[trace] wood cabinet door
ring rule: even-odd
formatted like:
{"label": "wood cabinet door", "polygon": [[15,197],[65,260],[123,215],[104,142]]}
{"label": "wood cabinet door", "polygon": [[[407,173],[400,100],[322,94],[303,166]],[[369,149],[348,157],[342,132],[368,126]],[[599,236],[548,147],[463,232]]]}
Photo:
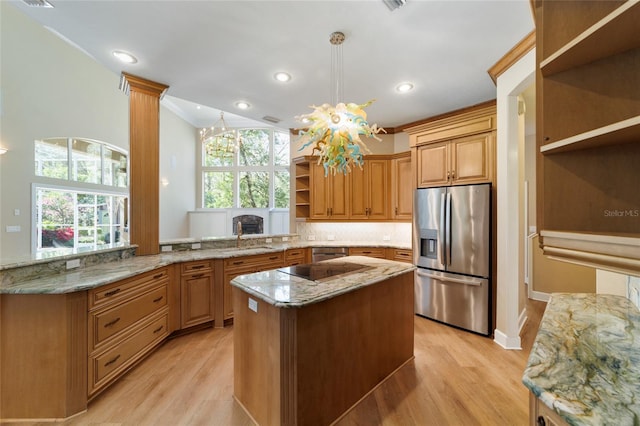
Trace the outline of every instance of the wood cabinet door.
{"label": "wood cabinet door", "polygon": [[443,186],[449,183],[449,142],[442,142],[418,147],[417,154],[417,161],[418,187],[424,187]]}
{"label": "wood cabinet door", "polygon": [[347,175],[338,172],[336,175],[326,177],[330,188],[330,219],[349,219],[349,197],[350,193],[348,184],[350,183]]}
{"label": "wood cabinet door", "polygon": [[493,135],[489,133],[477,135],[458,139],[451,141],[451,158],[452,162],[450,171],[452,177],[451,182],[454,184],[460,184],[490,182],[492,177],[493,159]]}
{"label": "wood cabinet door", "polygon": [[325,175],[324,167],[318,164],[314,161],[310,166],[310,181],[311,185],[310,194],[310,219],[326,219],[329,215],[329,186],[328,181]]}
{"label": "wood cabinet door", "polygon": [[391,164],[392,168],[391,178],[392,186],[391,194],[392,198],[391,208],[392,206],[391,218],[399,220],[411,220],[413,207],[413,185],[411,179],[412,175],[411,168],[411,157],[397,158],[393,159]]}
{"label": "wood cabinet door", "polygon": [[361,169],[358,167],[354,167],[349,174],[351,194],[350,201],[350,214],[349,216],[351,219],[364,220],[368,218],[367,216],[369,204],[368,190],[369,186],[367,185],[368,175],[367,160]]}
{"label": "wood cabinet door", "polygon": [[365,160],[367,176],[366,182],[368,201],[368,219],[377,220],[384,220],[389,219],[389,160]]}
{"label": "wood cabinet door", "polygon": [[213,277],[211,273],[202,272],[189,275],[183,276],[181,280],[181,328],[186,328],[195,325],[214,320],[214,302]]}
{"label": "wood cabinet door", "polygon": [[231,287],[230,281],[237,276],[241,274],[241,272],[234,272],[230,273],[226,272],[224,273],[223,288],[223,319],[225,320],[233,318],[232,290],[232,285]]}

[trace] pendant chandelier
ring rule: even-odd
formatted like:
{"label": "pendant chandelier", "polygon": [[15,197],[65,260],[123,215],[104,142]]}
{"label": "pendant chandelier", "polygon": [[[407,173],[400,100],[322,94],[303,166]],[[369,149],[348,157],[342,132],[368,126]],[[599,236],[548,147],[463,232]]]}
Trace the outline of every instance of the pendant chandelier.
{"label": "pendant chandelier", "polygon": [[325,177],[330,171],[334,176],[337,172],[348,173],[355,164],[361,168],[364,162],[363,155],[371,152],[359,136],[363,135],[381,141],[376,135],[383,129],[374,124],[370,126],[366,120],[367,116],[364,109],[374,101],[372,100],[363,104],[343,103],[343,86],[342,45],[346,36],[341,32],[333,32],[330,37],[330,42],[332,46],[331,77],[332,105],[326,104],[319,106],[312,105],[314,112],[295,117],[304,123],[308,123],[308,128],[300,130],[301,151],[312,145],[314,154],[318,151],[319,157],[318,164],[323,164],[325,171]]}
{"label": "pendant chandelier", "polygon": [[211,128],[204,128],[200,130],[200,139],[203,144],[206,144],[207,153],[217,157],[232,156],[237,150],[240,142],[238,134],[235,130],[228,127],[224,119],[224,112],[220,111],[220,117]]}

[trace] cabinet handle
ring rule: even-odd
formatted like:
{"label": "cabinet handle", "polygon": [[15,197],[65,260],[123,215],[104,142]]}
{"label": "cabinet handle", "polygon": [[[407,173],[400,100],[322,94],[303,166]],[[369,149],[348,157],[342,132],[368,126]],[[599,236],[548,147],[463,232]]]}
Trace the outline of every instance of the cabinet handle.
{"label": "cabinet handle", "polygon": [[326,210],[326,215],[328,216],[331,214],[329,213],[330,209],[328,207]]}
{"label": "cabinet handle", "polygon": [[451,176],[451,174],[448,170],[447,175],[447,181],[450,180]]}
{"label": "cabinet handle", "polygon": [[206,274],[202,273],[198,273],[200,274],[196,274],[192,275],[192,278],[199,278],[204,276]]}
{"label": "cabinet handle", "polygon": [[364,251],[361,253],[366,254],[370,254],[373,252],[369,251]]}
{"label": "cabinet handle", "polygon": [[152,332],[155,334],[156,334],[162,330],[163,328],[162,324],[161,326],[160,326]]}
{"label": "cabinet handle", "polygon": [[119,359],[121,355],[119,354],[113,358],[105,363],[104,366],[104,367],[108,367],[110,365],[114,363]]}
{"label": "cabinet handle", "polygon": [[105,328],[107,328],[112,326],[116,324],[116,323],[120,321],[120,317],[118,317],[113,320],[105,324],[104,325]]}
{"label": "cabinet handle", "polygon": [[235,261],[234,260],[233,265],[240,265],[244,263],[244,261]]}
{"label": "cabinet handle", "polygon": [[153,300],[153,304],[154,303],[160,302],[163,298],[163,296],[159,296],[159,297]]}
{"label": "cabinet handle", "polygon": [[105,297],[109,297],[114,295],[120,292],[122,290],[119,288],[112,290],[105,293]]}
{"label": "cabinet handle", "polygon": [[454,179],[455,179],[455,170],[451,172],[451,178]]}
{"label": "cabinet handle", "polygon": [[395,215],[398,215],[398,207],[395,207]]}
{"label": "cabinet handle", "polygon": [[192,266],[191,269],[201,269],[205,267],[205,265],[194,265],[196,266]]}
{"label": "cabinet handle", "polygon": [[330,211],[330,216],[334,215],[333,214],[333,209],[331,206]]}
{"label": "cabinet handle", "polygon": [[546,426],[546,424],[545,420],[543,416],[538,416],[537,418],[536,425],[539,426]]}
{"label": "cabinet handle", "polygon": [[156,279],[162,278],[164,275],[164,273],[160,273],[155,275],[154,274],[153,278]]}
{"label": "cabinet handle", "polygon": [[278,256],[273,256],[269,257],[269,260],[274,260],[278,259]]}

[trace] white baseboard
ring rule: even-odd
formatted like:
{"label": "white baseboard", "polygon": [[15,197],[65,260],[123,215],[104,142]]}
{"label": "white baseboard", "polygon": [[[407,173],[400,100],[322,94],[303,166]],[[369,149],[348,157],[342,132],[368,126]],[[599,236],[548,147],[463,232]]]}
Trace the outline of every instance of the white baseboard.
{"label": "white baseboard", "polygon": [[494,342],[496,343],[505,349],[512,350],[522,350],[521,343],[520,335],[511,337],[508,336],[504,333],[497,329],[494,329]]}
{"label": "white baseboard", "polygon": [[528,318],[526,309],[527,308],[523,309],[519,316],[518,321],[518,333],[520,334]]}
{"label": "white baseboard", "polygon": [[550,294],[548,293],[541,292],[537,291],[529,291],[529,298],[538,301],[548,302],[550,298]]}

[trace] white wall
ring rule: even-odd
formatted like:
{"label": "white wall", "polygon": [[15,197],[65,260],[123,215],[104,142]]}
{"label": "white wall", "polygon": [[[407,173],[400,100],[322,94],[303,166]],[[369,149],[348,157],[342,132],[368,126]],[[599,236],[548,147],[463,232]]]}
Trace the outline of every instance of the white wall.
{"label": "white wall", "polygon": [[[60,181],[34,176],[34,140],[53,137],[79,137],[99,140],[129,150],[129,99],[119,88],[119,76],[108,70],[83,53],[63,41],[23,14],[7,2],[1,1],[0,7],[0,145],[10,150],[0,158],[0,264],[4,260],[31,256],[31,233],[32,223],[31,186],[33,182],[55,183]],[[165,188],[161,183],[160,203],[160,237],[165,239],[188,235],[187,210],[193,210],[195,202],[195,139],[196,129],[164,108],[160,110],[160,174],[170,182]],[[6,225],[20,225],[21,233],[6,233]],[[19,216],[14,215],[15,208],[21,212]]]}
{"label": "white wall", "polygon": [[188,212],[194,210],[196,206],[196,159],[197,129],[164,107],[160,108],[160,192],[159,239],[163,241],[171,239],[189,237],[189,217]]}
{"label": "white wall", "polygon": [[[95,139],[128,149],[128,97],[119,90],[119,76],[110,72],[82,53],[61,40],[6,2],[0,2],[1,102],[0,144],[10,151],[1,157],[0,182],[1,186],[0,258],[28,256],[31,252],[31,182],[52,182],[42,178],[36,179],[34,171],[34,140],[52,137],[79,137]],[[6,225],[19,225],[22,232],[6,233]],[[20,210],[20,216],[13,215],[15,208]]]}

